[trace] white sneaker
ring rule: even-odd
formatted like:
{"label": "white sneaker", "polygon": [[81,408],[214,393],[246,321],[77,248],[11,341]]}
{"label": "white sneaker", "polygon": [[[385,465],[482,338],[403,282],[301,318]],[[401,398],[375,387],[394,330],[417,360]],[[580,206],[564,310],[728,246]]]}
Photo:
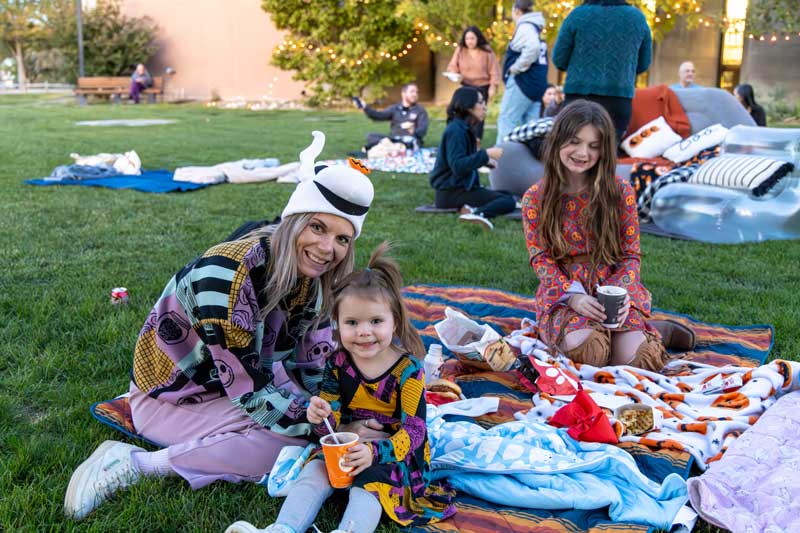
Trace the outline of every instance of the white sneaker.
{"label": "white sneaker", "polygon": [[115,492],[128,487],[138,481],[141,475],[140,471],[134,466],[131,454],[135,451],[146,451],[139,447],[116,441],[109,440],[102,443],[87,460],[82,463],[75,471],[70,480],[65,497],[64,510],[66,516],[77,520],[81,520]]}
{"label": "white sneaker", "polygon": [[491,221],[484,217],[480,215],[475,213],[469,214],[463,214],[459,216],[459,220],[479,225],[488,230],[493,230],[493,225]]}
{"label": "white sneaker", "polygon": [[246,521],[238,521],[229,526],[225,531],[225,533],[297,533],[291,528],[282,524],[272,524],[263,529],[258,528]]}

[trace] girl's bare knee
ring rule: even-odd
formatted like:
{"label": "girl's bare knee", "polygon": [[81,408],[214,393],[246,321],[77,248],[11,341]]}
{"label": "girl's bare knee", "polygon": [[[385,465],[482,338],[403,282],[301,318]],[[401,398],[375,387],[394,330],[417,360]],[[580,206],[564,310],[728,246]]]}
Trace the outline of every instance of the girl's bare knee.
{"label": "girl's bare knee", "polygon": [[640,331],[629,331],[612,334],[611,343],[610,365],[630,365],[636,356],[636,352],[639,346],[647,339],[644,333]]}

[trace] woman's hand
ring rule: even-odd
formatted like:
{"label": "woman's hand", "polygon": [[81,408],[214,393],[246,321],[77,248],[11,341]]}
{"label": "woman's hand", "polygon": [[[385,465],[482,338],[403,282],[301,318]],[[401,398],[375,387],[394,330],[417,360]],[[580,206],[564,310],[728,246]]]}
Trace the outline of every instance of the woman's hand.
{"label": "woman's hand", "polygon": [[496,86],[492,85],[491,85],[488,90],[488,99],[487,104],[493,99],[496,93]]}
{"label": "woman's hand", "polygon": [[349,424],[341,425],[337,428],[337,431],[346,432],[358,433],[360,442],[370,442],[376,440],[382,440],[388,438],[390,434],[383,432],[383,426],[380,422],[373,418],[373,419],[355,421]]}
{"label": "woman's hand", "polygon": [[314,396],[310,399],[307,411],[307,418],[310,423],[315,425],[323,423],[324,420],[328,418],[332,412],[330,404],[326,401],[316,396]]}
{"label": "woman's hand", "polygon": [[348,452],[345,456],[344,466],[348,467],[352,467],[355,469],[349,472],[349,477],[355,477],[372,464],[373,455],[371,446],[361,443],[355,445],[348,448]]}
{"label": "woman's hand", "polygon": [[504,150],[503,148],[497,147],[490,147],[492,148],[487,148],[486,151],[490,159],[494,160],[498,160],[503,156]]}
{"label": "woman's hand", "polygon": [[627,293],[622,306],[618,314],[618,323],[621,327],[626,321],[630,311],[630,299]]}
{"label": "woman's hand", "polygon": [[586,294],[573,294],[567,301],[568,306],[580,315],[602,323],[606,318],[603,305],[595,298]]}

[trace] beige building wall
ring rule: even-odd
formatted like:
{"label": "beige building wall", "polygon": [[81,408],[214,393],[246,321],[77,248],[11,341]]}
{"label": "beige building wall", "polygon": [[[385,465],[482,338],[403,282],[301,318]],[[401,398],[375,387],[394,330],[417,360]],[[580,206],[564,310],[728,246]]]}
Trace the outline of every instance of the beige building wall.
{"label": "beige building wall", "polygon": [[299,99],[304,85],[292,80],[292,73],[281,70],[269,63],[273,49],[283,40],[283,34],[275,29],[268,13],[262,10],[260,0],[123,0],[123,8],[126,15],[139,17],[148,16],[158,25],[158,52],[148,65],[153,75],[162,75],[168,66],[177,72],[166,80],[166,99],[189,98],[207,100],[215,96],[228,100],[239,98],[254,100],[265,98]]}
{"label": "beige building wall", "polygon": [[789,42],[780,41],[776,43],[745,40],[745,50],[740,79],[740,83],[750,83],[754,88],[756,100],[759,104],[782,97],[790,105],[800,105],[800,68],[798,68],[798,59],[800,59],[800,36],[793,35]]}
{"label": "beige building wall", "polygon": [[718,73],[721,37],[718,29],[701,27],[689,30],[683,21],[679,21],[674,29],[664,37],[662,41],[654,43],[653,58],[649,71],[649,86],[664,84],[670,85],[679,82],[678,71],[681,63],[685,61],[692,61],[696,68],[695,83],[708,87],[716,87],[718,83]]}

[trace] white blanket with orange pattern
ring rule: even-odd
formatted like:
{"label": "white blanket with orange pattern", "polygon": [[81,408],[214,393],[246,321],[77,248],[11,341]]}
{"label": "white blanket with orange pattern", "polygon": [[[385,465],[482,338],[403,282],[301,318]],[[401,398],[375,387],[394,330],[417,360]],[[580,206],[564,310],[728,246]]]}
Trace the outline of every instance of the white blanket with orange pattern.
{"label": "white blanket with orange pattern", "polygon": [[[776,360],[756,368],[727,366],[717,367],[677,360],[666,366],[666,375],[627,366],[611,366],[599,368],[586,364],[577,366],[565,356],[551,357],[542,343],[524,335],[524,330],[519,330],[508,339],[524,353],[557,365],[567,370],[580,380],[585,390],[620,397],[627,401],[648,405],[662,412],[663,427],[638,436],[626,434],[624,424],[611,417],[621,442],[638,442],[652,449],[671,449],[684,450],[692,455],[700,469],[705,470],[709,464],[721,458],[728,445],[754,424],[757,419],[784,394],[800,389],[800,362]],[[545,421],[570,400],[555,398],[545,393],[538,393],[533,396],[534,407],[524,417],[529,420]],[[698,387],[718,375],[725,377],[738,374],[744,383],[737,390],[726,393],[707,393],[695,392]]]}

